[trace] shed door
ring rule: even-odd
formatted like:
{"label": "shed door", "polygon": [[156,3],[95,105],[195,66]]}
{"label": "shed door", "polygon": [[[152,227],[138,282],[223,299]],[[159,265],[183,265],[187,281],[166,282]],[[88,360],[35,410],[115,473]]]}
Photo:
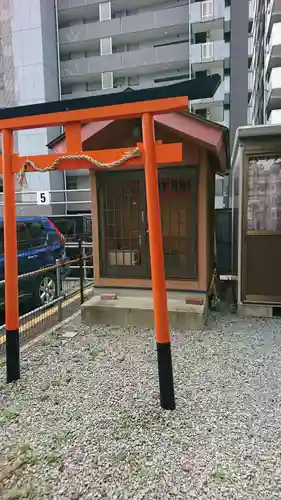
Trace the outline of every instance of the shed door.
{"label": "shed door", "polygon": [[170,168],[162,168],[158,169],[158,176],[163,242],[163,247],[166,277],[172,279],[195,279],[197,274],[197,169],[192,167],[174,167]]}
{"label": "shed door", "polygon": [[148,271],[148,251],[145,194],[145,187],[143,171],[128,171],[97,173],[97,180],[99,209],[100,235],[101,273],[103,277],[130,277],[134,278],[141,277],[146,278]]}
{"label": "shed door", "polygon": [[[145,189],[145,177],[143,169],[137,171],[106,172],[97,174],[98,197],[99,205],[101,271],[102,277],[114,277],[151,278],[149,247],[149,238]],[[172,279],[196,279],[197,269],[197,169],[192,167],[181,167],[177,168],[158,168],[158,178],[163,238],[163,246],[166,277]]]}
{"label": "shed door", "polygon": [[281,302],[281,158],[273,157],[268,158],[253,158],[249,160],[248,179],[248,189],[247,212],[245,233],[245,251],[243,298],[250,301],[259,302],[277,303]]}

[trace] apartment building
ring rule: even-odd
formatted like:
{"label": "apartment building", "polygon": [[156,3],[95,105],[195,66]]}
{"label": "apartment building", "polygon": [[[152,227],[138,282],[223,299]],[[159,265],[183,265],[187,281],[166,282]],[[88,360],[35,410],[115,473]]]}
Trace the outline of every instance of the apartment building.
{"label": "apartment building", "polygon": [[253,36],[254,48],[252,61],[253,81],[253,90],[251,102],[251,123],[256,124],[271,123],[269,124],[281,123],[281,0],[255,0],[253,7],[254,22],[253,23]]}
{"label": "apartment building", "polygon": [[[201,75],[220,74],[222,81],[213,99],[191,101],[191,110],[204,117],[230,127],[232,139],[237,126],[247,124],[249,116],[248,107],[252,89],[251,61],[253,48],[252,41],[252,0],[114,0],[0,0],[0,24],[3,59],[2,70],[3,77],[2,90],[0,80],[0,98],[5,106],[94,95],[103,92],[119,92],[129,87],[133,89],[167,84]],[[71,173],[65,175],[52,172],[48,174],[38,174],[30,176],[29,183],[30,190],[45,189],[81,189],[87,187],[87,175]],[[41,129],[18,134],[17,147],[20,154],[38,154],[47,151],[47,145],[53,137],[59,134],[59,130]],[[217,179],[216,207],[221,207],[223,203],[223,184],[221,179]]]}

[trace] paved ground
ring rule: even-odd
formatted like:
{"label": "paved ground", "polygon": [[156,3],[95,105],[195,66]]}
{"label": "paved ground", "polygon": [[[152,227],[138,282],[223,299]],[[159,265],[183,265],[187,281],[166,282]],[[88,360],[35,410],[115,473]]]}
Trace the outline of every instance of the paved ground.
{"label": "paved ground", "polygon": [[[4,366],[0,370],[0,468],[0,498],[4,500],[17,498],[65,500],[108,499],[164,500],[173,499],[220,500],[281,500],[281,320],[242,320],[226,316],[212,319],[204,332],[173,333],[173,355],[177,408],[175,412],[164,412],[159,409],[155,349],[152,331],[134,329],[124,330],[112,327],[84,328],[78,319],[54,336],[25,351],[22,357],[22,380],[14,386],[5,386]],[[79,331],[80,335],[66,342],[62,334]]]}

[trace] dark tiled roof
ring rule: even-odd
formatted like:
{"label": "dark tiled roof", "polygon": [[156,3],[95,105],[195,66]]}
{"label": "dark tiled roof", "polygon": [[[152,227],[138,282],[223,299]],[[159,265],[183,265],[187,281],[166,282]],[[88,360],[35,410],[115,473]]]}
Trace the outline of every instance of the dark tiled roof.
{"label": "dark tiled roof", "polygon": [[187,96],[191,100],[195,99],[212,98],[221,81],[220,76],[216,74],[208,77],[186,80],[176,84],[160,86],[127,92],[120,92],[67,100],[41,103],[24,106],[9,107],[0,109],[0,120],[19,117],[53,113],[72,110],[84,109],[145,101],[182,96]]}

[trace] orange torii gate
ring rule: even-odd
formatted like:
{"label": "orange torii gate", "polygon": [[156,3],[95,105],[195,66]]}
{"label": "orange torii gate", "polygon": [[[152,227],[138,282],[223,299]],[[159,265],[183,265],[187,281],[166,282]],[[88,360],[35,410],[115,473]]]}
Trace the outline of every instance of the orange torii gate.
{"label": "orange torii gate", "polygon": [[[0,131],[2,131],[2,158],[0,162],[0,171],[3,175],[4,193],[4,246],[5,268],[5,306],[7,383],[20,379],[19,332],[18,278],[15,190],[14,175],[28,172],[52,170],[67,170],[91,168],[103,168],[117,164],[127,163],[145,166],[146,194],[147,202],[150,252],[154,309],[161,405],[165,409],[175,409],[175,404],[170,340],[160,212],[158,185],[157,163],[170,163],[182,161],[182,144],[163,144],[155,142],[153,115],[187,109],[188,99],[185,95],[194,81],[188,81],[183,84],[164,87],[164,91],[156,88],[139,91],[50,103],[46,103],[14,108],[7,108],[0,111]],[[90,122],[110,119],[114,120],[141,116],[143,135],[143,144],[138,144],[136,149],[130,151],[116,150],[86,151],[86,155],[82,152],[81,125]],[[13,132],[25,129],[30,129],[64,125],[66,138],[66,152],[62,156],[57,154],[33,156],[20,156],[13,151]],[[205,86],[207,79],[209,85],[194,98],[204,97],[214,93],[219,83],[219,78],[215,75],[204,80]]]}

